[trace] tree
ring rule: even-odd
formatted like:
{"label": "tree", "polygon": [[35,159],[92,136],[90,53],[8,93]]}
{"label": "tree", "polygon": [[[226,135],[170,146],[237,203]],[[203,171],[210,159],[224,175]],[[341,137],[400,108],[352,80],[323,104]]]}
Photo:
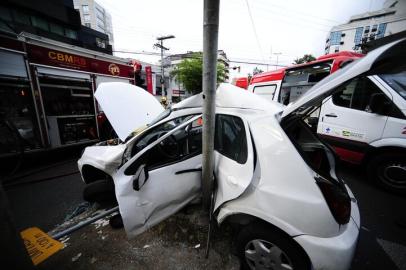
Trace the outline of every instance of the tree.
{"label": "tree", "polygon": [[259,74],[264,72],[262,71],[264,70],[262,70],[257,67],[256,66],[253,70],[253,75]]}
{"label": "tree", "polygon": [[[175,69],[171,72],[171,76],[175,77],[175,80],[183,85],[188,92],[195,94],[202,92],[202,80],[203,64],[202,53],[195,53],[189,58],[183,59],[180,63],[176,65]],[[226,71],[225,66],[221,63],[217,63],[217,83],[225,82]]]}
{"label": "tree", "polygon": [[313,55],[309,54],[305,54],[303,57],[295,59],[293,64],[299,64],[306,63],[316,60],[316,59]]}

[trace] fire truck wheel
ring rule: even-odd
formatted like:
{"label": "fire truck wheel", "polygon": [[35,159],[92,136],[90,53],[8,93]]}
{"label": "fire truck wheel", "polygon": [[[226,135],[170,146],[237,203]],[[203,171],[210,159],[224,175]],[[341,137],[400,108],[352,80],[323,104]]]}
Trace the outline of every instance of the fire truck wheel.
{"label": "fire truck wheel", "polygon": [[384,188],[389,191],[400,194],[406,194],[406,155],[402,153],[395,153],[383,153],[376,156],[372,158],[369,162],[367,166],[367,171],[368,179],[376,182],[380,186]]}
{"label": "fire truck wheel", "polygon": [[83,199],[86,201],[93,203],[93,202],[102,203],[109,202],[113,203],[117,203],[115,193],[114,186],[114,182],[110,179],[106,180],[100,180],[87,184],[83,191]]}

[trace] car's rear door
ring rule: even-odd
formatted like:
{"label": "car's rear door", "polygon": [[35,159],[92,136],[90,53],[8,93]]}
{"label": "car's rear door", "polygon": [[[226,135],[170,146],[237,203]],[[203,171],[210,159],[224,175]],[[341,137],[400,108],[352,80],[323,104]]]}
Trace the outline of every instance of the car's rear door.
{"label": "car's rear door", "polygon": [[215,174],[217,185],[214,210],[224,203],[236,198],[242,194],[249,185],[253,177],[254,163],[254,152],[248,124],[246,120],[244,120],[243,116],[237,113],[231,113],[226,111],[222,112],[221,109],[217,109],[215,135]]}

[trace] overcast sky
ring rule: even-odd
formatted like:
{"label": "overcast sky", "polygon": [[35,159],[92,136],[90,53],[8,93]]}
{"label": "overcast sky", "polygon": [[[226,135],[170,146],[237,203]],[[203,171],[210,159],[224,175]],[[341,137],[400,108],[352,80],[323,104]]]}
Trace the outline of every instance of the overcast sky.
{"label": "overcast sky", "polygon": [[[276,53],[282,53],[277,57],[280,65],[290,65],[294,59],[308,53],[318,56],[324,54],[324,46],[327,35],[332,26],[347,22],[351,15],[379,9],[383,6],[384,0],[239,0],[221,0],[220,8],[219,49],[223,49],[231,60],[238,60],[276,63]],[[176,39],[166,40],[164,45],[170,48],[169,54],[202,50],[203,10],[203,0],[95,0],[108,10],[112,16],[113,23],[114,45],[114,50],[160,52],[152,47],[158,36],[171,34],[176,36]],[[256,65],[245,65],[230,63],[231,66],[242,66],[241,73],[232,70],[229,77],[244,76],[254,69]],[[118,56],[134,58],[156,64],[160,57],[150,56],[114,53]],[[252,12],[253,24],[250,19],[247,2]],[[267,66],[257,66],[263,70],[267,70]],[[257,41],[254,27],[258,37]]]}

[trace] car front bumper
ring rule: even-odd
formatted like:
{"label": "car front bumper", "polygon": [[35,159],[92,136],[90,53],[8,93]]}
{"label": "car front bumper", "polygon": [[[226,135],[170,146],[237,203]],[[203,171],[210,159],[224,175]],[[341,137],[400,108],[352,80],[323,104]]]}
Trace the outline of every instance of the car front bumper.
{"label": "car front bumper", "polygon": [[307,235],[301,235],[293,238],[297,242],[298,242],[305,251],[309,257],[313,267],[316,270],[322,269],[337,270],[346,270],[350,268],[355,251],[359,233],[359,229],[352,217],[342,233],[337,236],[329,238],[324,238]]}

